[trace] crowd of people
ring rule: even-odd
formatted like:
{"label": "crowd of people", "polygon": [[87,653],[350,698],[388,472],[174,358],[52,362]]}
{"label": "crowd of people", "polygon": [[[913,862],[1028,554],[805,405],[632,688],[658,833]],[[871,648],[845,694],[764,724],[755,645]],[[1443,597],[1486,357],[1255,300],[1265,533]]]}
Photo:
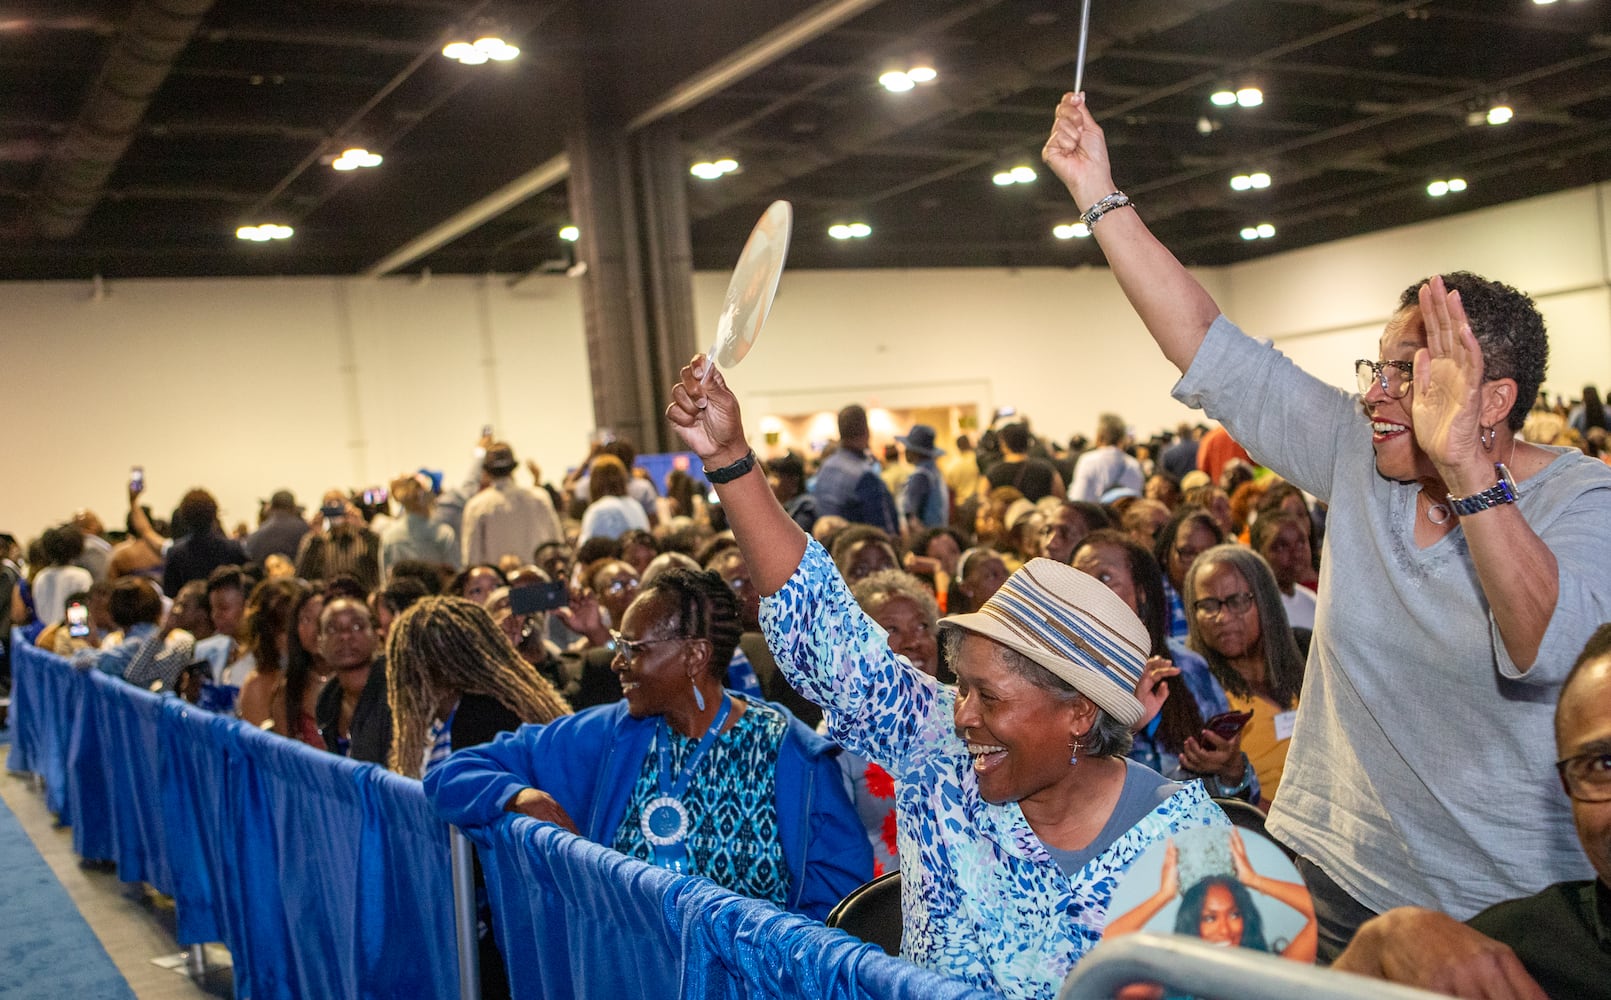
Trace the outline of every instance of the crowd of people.
{"label": "crowd of people", "polygon": [[[705,469],[654,483],[623,439],[600,444],[558,484],[489,435],[460,483],[420,471],[367,491],[329,490],[311,515],[284,489],[264,502],[257,527],[226,532],[211,493],[192,488],[163,520],[131,483],[125,532],[116,538],[87,510],[23,544],[0,535],[7,619],[28,642],[142,687],[166,691],[291,739],[420,778],[441,816],[472,831],[514,811],[556,824],[612,849],[817,918],[877,873],[902,872],[905,958],[1010,997],[1047,997],[1103,933],[1115,883],[1142,852],[1184,830],[1226,825],[1230,799],[1268,813],[1270,833],[1294,854],[1313,902],[1304,946],[1352,970],[1478,995],[1604,995],[1611,981],[1609,652],[1611,471],[1602,460],[1607,416],[1592,386],[1573,409],[1536,406],[1547,350],[1541,318],[1525,294],[1470,274],[1435,275],[1404,292],[1353,395],[1330,387],[1239,330],[1149,231],[1111,179],[1101,130],[1077,97],[1061,102],[1044,158],[1081,208],[1135,311],[1181,376],[1174,395],[1218,421],[1136,441],[1121,415],[1101,414],[1090,441],[1046,441],[1020,415],[998,413],[977,441],[915,425],[875,455],[865,409],[845,406],[828,454],[755,456],[727,382],[696,359],[680,373],[668,417]],[[1408,934],[1446,947],[1406,948]]]}

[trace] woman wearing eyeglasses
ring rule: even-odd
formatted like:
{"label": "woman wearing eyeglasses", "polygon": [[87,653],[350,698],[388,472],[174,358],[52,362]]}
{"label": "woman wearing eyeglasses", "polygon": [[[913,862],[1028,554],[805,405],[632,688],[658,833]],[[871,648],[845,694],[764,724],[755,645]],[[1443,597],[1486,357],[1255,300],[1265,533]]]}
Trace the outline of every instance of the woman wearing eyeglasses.
{"label": "woman wearing eyeglasses", "polygon": [[445,821],[467,828],[494,822],[507,810],[557,824],[596,842],[672,871],[703,875],[732,890],[820,919],[844,896],[872,877],[871,850],[832,755],[834,747],[777,705],[724,691],[722,678],[743,628],[733,591],[714,573],[673,570],[658,575],[628,606],[614,635],[616,670],[624,693],[624,700],[502,736],[490,744],[456,753],[426,776],[425,791]]}
{"label": "woman wearing eyeglasses", "polygon": [[[1334,956],[1367,916],[1400,905],[1434,906],[1462,917],[1546,883],[1582,877],[1585,867],[1565,808],[1538,763],[1549,755],[1550,706],[1569,664],[1595,626],[1611,617],[1611,470],[1575,451],[1528,444],[1517,436],[1544,376],[1548,347],[1542,316],[1530,297],[1514,288],[1464,272],[1432,277],[1379,304],[1385,328],[1361,365],[1357,395],[1307,374],[1270,344],[1239,331],[1204,288],[1145,227],[1146,204],[1133,204],[1115,188],[1105,138],[1080,95],[1064,96],[1042,157],[1065,184],[1132,306],[1167,359],[1183,373],[1173,396],[1215,418],[1261,462],[1329,506],[1315,631],[1301,714],[1269,830],[1300,856],[1299,866],[1315,895],[1323,958]],[[1362,317],[1357,300],[1371,278],[1328,278],[1277,291],[1291,303],[1326,303]],[[1516,864],[1517,843],[1528,844],[1527,864]]]}
{"label": "woman wearing eyeglasses", "polygon": [[1262,795],[1258,804],[1267,811],[1282,777],[1304,675],[1304,660],[1286,618],[1276,580],[1261,556],[1243,546],[1228,544],[1210,548],[1193,562],[1184,581],[1184,601],[1188,617],[1188,646],[1207,660],[1211,672],[1224,688],[1230,710],[1253,715],[1242,730],[1241,746],[1257,776]]}

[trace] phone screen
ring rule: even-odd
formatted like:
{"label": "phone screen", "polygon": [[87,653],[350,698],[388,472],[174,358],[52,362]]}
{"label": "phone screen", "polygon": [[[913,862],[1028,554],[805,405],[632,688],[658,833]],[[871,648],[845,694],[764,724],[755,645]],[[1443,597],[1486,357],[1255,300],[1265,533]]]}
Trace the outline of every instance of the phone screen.
{"label": "phone screen", "polygon": [[562,582],[543,582],[510,588],[509,596],[509,608],[514,614],[522,615],[551,610],[568,605],[568,593],[566,585]]}
{"label": "phone screen", "polygon": [[139,466],[133,466],[131,470],[129,482],[129,489],[131,493],[139,493],[143,491],[143,468]]}
{"label": "phone screen", "polygon": [[1223,739],[1232,739],[1240,732],[1252,718],[1252,712],[1230,712],[1217,715],[1207,720],[1204,727]]}
{"label": "phone screen", "polygon": [[66,616],[69,636],[76,638],[87,637],[90,633],[87,607],[83,604],[75,603],[68,606]]}

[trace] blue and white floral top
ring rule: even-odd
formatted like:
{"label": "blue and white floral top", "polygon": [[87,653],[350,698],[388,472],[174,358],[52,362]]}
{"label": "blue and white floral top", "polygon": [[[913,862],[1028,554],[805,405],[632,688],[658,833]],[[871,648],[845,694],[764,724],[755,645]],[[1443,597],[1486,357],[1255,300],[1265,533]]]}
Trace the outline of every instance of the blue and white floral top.
{"label": "blue and white floral top", "polygon": [[761,624],[779,666],[799,693],[823,707],[832,738],[886,768],[896,781],[897,834],[903,883],[903,958],[1009,998],[1053,998],[1071,967],[1101,938],[1112,893],[1130,865],[1150,846],[1185,829],[1229,824],[1198,782],[1183,787],[1072,877],[1064,876],[1015,804],[991,805],[980,798],[975,774],[952,719],[956,693],[891,653],[878,627],[856,604],[823,547],[811,540],[799,568],[781,590],[762,601]]}

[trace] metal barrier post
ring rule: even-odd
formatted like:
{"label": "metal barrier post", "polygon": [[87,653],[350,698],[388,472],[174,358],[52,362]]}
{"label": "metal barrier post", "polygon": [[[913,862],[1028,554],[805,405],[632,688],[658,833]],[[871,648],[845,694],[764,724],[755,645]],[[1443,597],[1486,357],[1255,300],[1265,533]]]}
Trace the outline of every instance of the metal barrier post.
{"label": "metal barrier post", "polygon": [[458,947],[459,993],[461,1000],[478,1000],[481,995],[478,942],[478,924],[474,882],[473,850],[469,841],[457,827],[450,827],[451,872],[454,892],[455,936]]}
{"label": "metal barrier post", "polygon": [[204,944],[194,944],[189,947],[186,956],[186,966],[188,975],[193,979],[200,979],[205,976],[208,968]]}
{"label": "metal barrier post", "polygon": [[1355,975],[1325,970],[1275,956],[1241,949],[1218,947],[1193,938],[1172,935],[1132,934],[1102,942],[1074,967],[1058,993],[1058,1000],[1111,1000],[1120,989],[1141,981],[1161,984],[1167,992],[1190,994],[1206,1000],[1288,1000],[1294,996],[1312,1000],[1434,1000],[1436,994]]}

